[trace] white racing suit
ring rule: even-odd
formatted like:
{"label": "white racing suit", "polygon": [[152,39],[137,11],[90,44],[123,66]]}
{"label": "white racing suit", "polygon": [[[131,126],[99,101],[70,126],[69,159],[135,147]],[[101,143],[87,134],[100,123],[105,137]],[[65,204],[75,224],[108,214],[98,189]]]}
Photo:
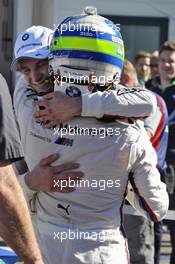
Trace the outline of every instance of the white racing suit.
{"label": "white racing suit", "polygon": [[130,117],[139,118],[143,117],[144,118],[150,116],[150,114],[154,114],[156,110],[157,103],[155,95],[147,89],[137,87],[128,89],[121,85],[116,85],[116,91],[113,90],[109,91],[100,92],[100,91],[91,94],[87,93],[82,95],[82,111],[81,115],[87,117],[95,117],[100,118],[104,116],[104,115],[108,115],[118,117]]}
{"label": "white racing suit", "polygon": [[108,123],[102,122],[94,118],[76,118],[65,124],[60,125],[54,130],[44,128],[33,120],[33,112],[32,101],[22,85],[16,88],[14,100],[15,108],[20,129],[25,159],[30,171],[43,158],[51,154],[56,153],[60,153],[60,159],[54,164],[61,164],[67,162],[75,162],[80,164],[80,169],[84,174],[84,176],[77,186],[75,192],[67,193],[54,192],[50,193],[44,192],[30,193],[34,196],[33,201],[35,205],[36,212],[34,215],[34,220],[37,237],[44,259],[44,263],[51,264],[77,264],[81,263],[96,264],[125,264],[129,263],[129,258],[127,244],[122,226],[122,209],[129,179],[134,192],[128,193],[128,198],[132,205],[136,208],[146,217],[155,221],[160,220],[164,217],[168,208],[168,199],[165,184],[160,181],[160,175],[156,168],[156,157],[145,131],[136,123],[131,124],[119,121]]}

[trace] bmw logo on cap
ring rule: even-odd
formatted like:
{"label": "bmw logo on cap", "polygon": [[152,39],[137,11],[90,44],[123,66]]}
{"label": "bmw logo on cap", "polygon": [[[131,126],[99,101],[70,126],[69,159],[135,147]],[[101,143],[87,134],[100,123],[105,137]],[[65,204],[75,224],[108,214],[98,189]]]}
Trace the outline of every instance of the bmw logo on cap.
{"label": "bmw logo on cap", "polygon": [[77,97],[81,96],[81,92],[77,87],[73,86],[68,86],[70,87],[66,88],[66,94],[71,97]]}
{"label": "bmw logo on cap", "polygon": [[24,41],[28,39],[29,38],[29,34],[27,33],[25,33],[22,37],[23,42]]}

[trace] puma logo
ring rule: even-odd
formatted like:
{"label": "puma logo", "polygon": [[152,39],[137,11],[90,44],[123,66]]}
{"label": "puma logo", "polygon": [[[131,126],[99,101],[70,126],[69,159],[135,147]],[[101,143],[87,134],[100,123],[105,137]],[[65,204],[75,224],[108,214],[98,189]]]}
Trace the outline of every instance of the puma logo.
{"label": "puma logo", "polygon": [[62,206],[64,205],[58,204],[57,207],[66,211],[67,215],[69,215],[68,208],[71,206],[69,205],[66,207]]}

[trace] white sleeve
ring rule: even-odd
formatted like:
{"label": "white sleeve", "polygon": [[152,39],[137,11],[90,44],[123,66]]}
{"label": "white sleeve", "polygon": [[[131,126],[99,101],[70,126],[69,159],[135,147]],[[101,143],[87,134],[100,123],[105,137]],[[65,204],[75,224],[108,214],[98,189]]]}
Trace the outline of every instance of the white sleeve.
{"label": "white sleeve", "polygon": [[21,138],[22,146],[25,152],[26,137],[27,132],[28,134],[29,117],[32,117],[33,113],[32,102],[31,98],[28,96],[32,93],[30,92],[29,92],[27,83],[23,77],[21,77],[18,81],[15,87],[14,95],[13,99],[14,103],[14,107],[17,120],[19,127]]}
{"label": "white sleeve", "polygon": [[35,191],[31,190],[27,185],[25,181],[25,177],[27,173],[26,171],[26,173],[19,175],[19,181],[22,188],[27,199],[28,200],[32,199],[33,195],[34,195]]}
{"label": "white sleeve", "polygon": [[168,195],[166,190],[166,186],[160,179],[160,175],[156,167],[157,159],[156,154],[154,150],[149,142],[145,137],[143,142],[134,144],[131,148],[130,163],[131,168],[131,172],[129,176],[129,181],[132,188],[129,188],[129,191],[127,197],[128,200],[135,209],[145,217],[153,221],[159,221],[165,217],[168,209],[169,204],[169,200]]}
{"label": "white sleeve", "polygon": [[143,118],[148,116],[155,111],[156,105],[156,99],[154,94],[148,90],[144,88],[126,88],[120,85],[118,85],[115,90],[101,92],[99,91],[95,93],[89,94],[84,94],[82,97],[82,116],[92,117],[91,116],[99,118],[103,117],[104,115],[108,115],[116,117],[134,117],[138,118],[139,117]]}
{"label": "white sleeve", "polygon": [[25,181],[25,177],[27,173],[26,171],[26,173],[19,175],[19,181],[24,193],[27,203],[31,213],[36,213],[36,208],[35,204],[37,193],[37,192],[30,189],[27,185]]}
{"label": "white sleeve", "polygon": [[13,95],[13,99],[15,111],[17,117],[18,119],[18,115],[19,115],[22,103],[22,100],[21,99],[23,96],[28,87],[27,82],[22,75],[18,78],[17,84],[16,82],[14,93]]}
{"label": "white sleeve", "polygon": [[144,119],[144,125],[145,129],[149,131],[153,137],[153,134],[154,136],[156,131],[158,127],[158,126],[160,123],[162,117],[162,113],[160,109],[160,106],[159,108],[157,104],[156,111],[153,113],[148,117]]}

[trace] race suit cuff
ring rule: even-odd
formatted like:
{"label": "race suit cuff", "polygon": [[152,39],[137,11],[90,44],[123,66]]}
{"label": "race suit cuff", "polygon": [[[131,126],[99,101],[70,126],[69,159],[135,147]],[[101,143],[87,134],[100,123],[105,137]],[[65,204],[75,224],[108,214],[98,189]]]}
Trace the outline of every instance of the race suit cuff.
{"label": "race suit cuff", "polygon": [[82,111],[81,116],[91,117],[95,117],[99,118],[103,117],[104,114],[102,104],[102,92],[97,92],[93,94],[86,94],[82,95]]}

